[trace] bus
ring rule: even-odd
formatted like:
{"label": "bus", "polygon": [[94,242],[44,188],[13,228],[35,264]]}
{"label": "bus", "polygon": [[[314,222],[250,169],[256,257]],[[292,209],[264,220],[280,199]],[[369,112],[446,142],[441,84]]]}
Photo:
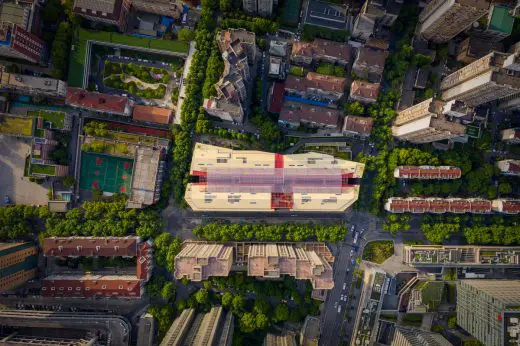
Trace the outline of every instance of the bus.
{"label": "bus", "polygon": [[357,244],[359,234],[360,233],[356,232],[354,234],[353,244]]}

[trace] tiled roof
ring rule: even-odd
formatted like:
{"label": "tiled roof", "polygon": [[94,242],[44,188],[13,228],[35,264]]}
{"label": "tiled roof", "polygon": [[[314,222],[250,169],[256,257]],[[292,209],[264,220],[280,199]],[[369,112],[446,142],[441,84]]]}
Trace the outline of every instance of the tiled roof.
{"label": "tiled roof", "polygon": [[53,237],[44,239],[43,246],[43,254],[46,256],[82,256],[89,257],[96,256],[107,257],[118,256],[135,257],[137,253],[137,245],[140,240],[140,237]]}
{"label": "tiled roof", "polygon": [[418,213],[445,213],[449,212],[454,213],[467,213],[486,214],[492,212],[492,200],[470,199],[453,199],[431,198],[390,198],[386,203],[385,208],[387,211],[399,213],[405,212]]}
{"label": "tiled roof", "polygon": [[386,40],[379,39],[373,38],[369,38],[367,42],[365,44],[366,47],[370,47],[376,49],[382,50],[385,51],[389,49],[389,42]]}
{"label": "tiled roof", "polygon": [[95,296],[106,297],[132,297],[136,298],[140,297],[142,293],[140,280],[129,276],[80,275],[53,275],[46,278],[42,281],[42,287],[41,292],[42,296],[46,296],[57,297],[61,296],[68,297],[91,297]]}
{"label": "tiled roof", "polygon": [[511,214],[515,214],[520,213],[520,200],[502,200],[502,212]]}
{"label": "tiled roof", "polygon": [[67,104],[83,108],[92,109],[103,112],[125,113],[128,101],[126,97],[104,94],[93,92],[89,92],[83,89],[70,87],[67,90],[66,102]]}
{"label": "tiled roof", "polygon": [[285,104],[280,113],[279,119],[280,121],[295,122],[312,122],[329,126],[337,126],[342,112],[337,110],[294,102],[289,102]]}
{"label": "tiled roof", "polygon": [[372,130],[374,120],[372,119],[374,118],[349,115],[345,117],[343,128],[343,131],[349,131],[359,133],[365,135],[370,135]]}
{"label": "tiled roof", "polygon": [[380,83],[373,83],[365,82],[360,80],[356,80],[351,83],[350,95],[369,99],[376,100],[379,94],[380,88]]}
{"label": "tiled roof", "polygon": [[386,59],[388,55],[388,52],[382,52],[379,50],[373,49],[369,47],[363,47],[359,49],[358,56],[356,60],[356,64],[364,64],[368,66],[378,66],[384,68]]}
{"label": "tiled roof", "polygon": [[400,166],[395,169],[394,176],[398,178],[413,179],[453,179],[460,178],[462,173],[460,168],[456,167],[446,166]]}
{"label": "tiled roof", "polygon": [[152,123],[163,124],[167,125],[170,121],[170,118],[172,113],[171,109],[155,107],[148,106],[136,105],[133,109],[132,117],[134,121],[148,122]]}
{"label": "tiled roof", "polygon": [[347,62],[351,60],[351,48],[349,44],[330,41],[322,39],[316,39],[312,42],[294,42],[292,50],[292,55],[299,55],[312,57],[321,55],[333,57],[339,60],[343,60],[347,61]]}
{"label": "tiled roof", "polygon": [[346,79],[344,78],[321,75],[313,72],[309,72],[305,78],[292,76],[288,76],[285,85],[285,89],[289,89],[301,91],[305,91],[309,88],[317,89],[334,92],[341,93],[344,91],[346,83]]}

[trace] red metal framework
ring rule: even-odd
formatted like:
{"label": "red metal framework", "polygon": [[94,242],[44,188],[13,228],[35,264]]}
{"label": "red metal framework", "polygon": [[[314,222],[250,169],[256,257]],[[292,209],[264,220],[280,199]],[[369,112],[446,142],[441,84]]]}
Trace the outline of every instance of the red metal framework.
{"label": "red metal framework", "polygon": [[293,195],[292,193],[272,193],[271,196],[271,208],[274,209],[292,209],[294,204]]}

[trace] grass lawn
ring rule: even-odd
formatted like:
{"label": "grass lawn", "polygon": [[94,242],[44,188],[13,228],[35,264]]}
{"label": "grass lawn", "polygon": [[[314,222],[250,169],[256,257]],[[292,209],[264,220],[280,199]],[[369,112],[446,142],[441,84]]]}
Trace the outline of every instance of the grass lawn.
{"label": "grass lawn", "polygon": [[0,133],[12,134],[16,135],[27,136],[31,136],[33,131],[33,117],[13,116],[0,116]]}
{"label": "grass lawn", "polygon": [[292,76],[303,77],[305,76],[305,72],[303,67],[299,66],[291,66],[289,70],[289,74],[294,75]]}
{"label": "grass lawn", "polygon": [[375,241],[368,243],[365,247],[363,254],[363,260],[365,260],[379,264],[383,263],[387,259],[391,257],[394,253],[394,245],[392,241]]}
{"label": "grass lawn", "polygon": [[424,305],[428,306],[428,311],[434,311],[438,306],[441,302],[443,296],[445,285],[444,281],[433,281],[425,283],[427,284],[422,288],[421,293],[422,301]]}
{"label": "grass lawn", "polygon": [[135,47],[154,49],[172,52],[188,53],[188,44],[180,41],[143,38],[111,32],[95,31],[91,31],[84,29],[79,29],[74,32],[73,41],[74,51],[72,51],[69,61],[69,72],[68,85],[72,87],[83,87],[83,75],[85,58],[87,51],[87,41],[95,41],[108,43],[119,44]]}
{"label": "grass lawn", "polygon": [[31,164],[31,174],[41,174],[46,175],[53,176],[56,174],[56,170],[55,166],[47,165],[35,164]]}
{"label": "grass lawn", "polygon": [[37,128],[36,127],[34,136],[40,138],[44,138],[44,130],[42,129]]}
{"label": "grass lawn", "polygon": [[44,120],[52,123],[52,128],[54,128],[63,129],[64,125],[65,114],[61,112],[43,111],[29,111],[28,110],[27,115],[33,117],[42,117]]}

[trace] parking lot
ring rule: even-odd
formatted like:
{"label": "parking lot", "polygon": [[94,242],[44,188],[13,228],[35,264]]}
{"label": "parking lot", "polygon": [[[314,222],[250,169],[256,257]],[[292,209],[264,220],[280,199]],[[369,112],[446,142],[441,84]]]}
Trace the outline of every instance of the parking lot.
{"label": "parking lot", "polygon": [[305,23],[308,24],[334,29],[342,30],[346,29],[346,8],[343,6],[324,2],[315,0],[310,0],[306,14]]}
{"label": "parking lot", "polygon": [[45,205],[47,202],[47,188],[32,182],[24,176],[25,158],[30,152],[30,139],[17,139],[16,137],[6,136],[0,133],[0,205],[4,205],[4,198],[6,195],[10,198],[11,202],[16,204]]}

